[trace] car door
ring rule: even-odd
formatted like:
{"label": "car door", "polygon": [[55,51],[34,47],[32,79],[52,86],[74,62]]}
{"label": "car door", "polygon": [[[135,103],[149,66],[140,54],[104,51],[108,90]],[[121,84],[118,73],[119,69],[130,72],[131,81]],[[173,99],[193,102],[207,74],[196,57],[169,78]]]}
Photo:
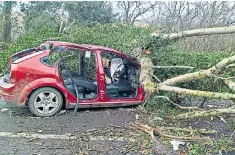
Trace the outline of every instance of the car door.
{"label": "car door", "polygon": [[[102,67],[101,67],[103,75],[102,77],[104,85],[105,95],[106,100],[105,101],[112,104],[130,104],[139,102],[143,97],[143,90],[137,83],[135,87],[131,85],[134,83],[133,82],[130,78],[130,75],[135,75],[129,72],[134,68],[139,71],[140,71],[140,67],[136,64],[127,58],[117,53],[110,51],[102,51],[101,50],[100,55],[102,62]],[[115,59],[119,59],[121,58],[124,64],[125,68],[125,70],[119,78],[120,83],[115,83],[111,76],[111,64]],[[133,76],[137,79],[138,79],[138,75]],[[112,83],[109,83],[109,79],[111,79]]]}

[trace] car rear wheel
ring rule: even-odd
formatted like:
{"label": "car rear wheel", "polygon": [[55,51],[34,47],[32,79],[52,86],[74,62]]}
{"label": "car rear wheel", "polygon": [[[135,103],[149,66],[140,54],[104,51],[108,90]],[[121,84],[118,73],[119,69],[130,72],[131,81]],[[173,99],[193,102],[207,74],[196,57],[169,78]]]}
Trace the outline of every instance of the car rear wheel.
{"label": "car rear wheel", "polygon": [[63,99],[61,93],[57,90],[53,88],[49,87],[44,87],[38,89],[33,92],[29,99],[29,108],[32,113],[37,116],[43,117],[47,117],[52,116],[59,112],[61,110],[63,103]]}

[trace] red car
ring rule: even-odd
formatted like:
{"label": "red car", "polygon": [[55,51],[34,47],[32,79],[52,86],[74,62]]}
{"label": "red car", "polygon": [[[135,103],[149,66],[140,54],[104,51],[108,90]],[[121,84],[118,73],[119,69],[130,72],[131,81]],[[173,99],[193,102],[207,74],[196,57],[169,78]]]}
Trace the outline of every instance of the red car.
{"label": "red car", "polygon": [[[73,108],[100,107],[123,106],[135,105],[143,103],[145,99],[145,94],[143,89],[138,83],[140,69],[140,65],[133,59],[124,54],[113,49],[107,48],[101,46],[84,44],[77,44],[65,42],[52,41],[48,41],[38,47],[22,51],[11,56],[7,71],[4,76],[0,78],[0,93],[1,99],[5,100],[8,104],[14,104],[18,106],[28,106],[30,110],[34,115],[43,117],[55,115],[57,113],[63,108]],[[53,49],[48,47],[53,45]]]}

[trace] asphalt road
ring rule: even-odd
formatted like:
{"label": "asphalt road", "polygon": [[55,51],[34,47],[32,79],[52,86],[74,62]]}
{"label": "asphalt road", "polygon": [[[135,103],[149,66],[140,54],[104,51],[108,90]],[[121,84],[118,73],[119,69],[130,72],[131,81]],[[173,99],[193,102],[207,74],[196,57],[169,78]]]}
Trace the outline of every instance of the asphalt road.
{"label": "asphalt road", "polygon": [[[127,144],[128,139],[120,136],[115,138],[115,136],[110,136],[112,132],[107,129],[121,128],[125,126],[129,123],[135,120],[136,111],[135,107],[129,108],[113,108],[81,110],[74,115],[73,114],[73,110],[70,110],[52,117],[44,118],[34,117],[30,112],[27,107],[22,108],[10,106],[2,102],[0,104],[1,113],[0,111],[0,155],[6,155],[10,154],[19,155],[29,155],[33,154],[36,155],[67,154],[118,154],[122,154],[121,151],[123,147]],[[8,109],[5,111],[2,109]]]}
{"label": "asphalt road", "polygon": [[[131,122],[135,121],[136,114],[138,113],[136,107],[115,108],[87,109],[80,110],[73,116],[73,110],[69,110],[52,117],[42,118],[33,116],[27,107],[20,108],[0,102],[0,155],[76,155],[83,155],[87,154],[91,155],[104,154],[116,155],[123,154],[122,151],[129,142],[133,143],[133,139],[128,125]],[[186,126],[191,126],[194,128],[208,128],[212,127],[220,133],[222,133],[230,137],[232,133],[228,130],[226,125],[219,119],[210,120],[205,119],[201,120],[197,120],[186,122]],[[156,148],[158,153],[162,145],[159,143]],[[234,154],[234,151],[224,154]],[[230,123],[230,119],[225,121]],[[130,154],[139,154],[134,152],[133,152]]]}

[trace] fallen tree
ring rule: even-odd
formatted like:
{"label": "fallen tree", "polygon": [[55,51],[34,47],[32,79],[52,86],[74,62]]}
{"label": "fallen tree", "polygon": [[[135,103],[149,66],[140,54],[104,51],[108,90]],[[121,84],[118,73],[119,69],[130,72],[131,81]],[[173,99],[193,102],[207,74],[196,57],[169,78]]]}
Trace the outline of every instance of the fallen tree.
{"label": "fallen tree", "polygon": [[[235,26],[231,26],[229,27],[222,27],[210,28],[198,29],[183,31],[178,33],[164,34],[161,36],[165,39],[169,39],[171,40],[175,39],[179,39],[185,37],[200,36],[205,35],[222,34],[227,34],[234,33],[235,31]],[[150,35],[153,37],[157,37],[161,34],[159,32],[155,32]]]}
{"label": "fallen tree", "polygon": [[[162,81],[157,77],[153,74],[155,69],[164,68],[159,66],[157,68],[153,63],[151,57],[148,56],[149,50],[146,53],[146,49],[141,51],[141,54],[138,54],[138,59],[141,65],[142,69],[140,75],[140,82],[143,87],[147,93],[152,93],[162,91],[171,92],[179,94],[187,95],[198,96],[206,98],[211,98],[231,100],[235,100],[235,94],[231,93],[223,92],[215,92],[195,90],[177,87],[173,86],[179,83],[202,79],[207,77],[224,79],[224,83],[233,91],[235,91],[235,82],[232,81],[232,78],[223,77],[225,73],[230,67],[234,66],[235,60],[235,56],[228,57],[222,60],[210,68],[205,70],[201,70],[191,73],[189,73],[175,77]],[[152,33],[150,36],[160,38],[159,40],[169,40],[169,41],[178,39],[186,37],[206,35],[219,34],[235,33],[235,26],[230,27],[222,27],[214,28],[200,29],[185,31],[177,33],[167,34]],[[206,111],[197,111],[193,113],[192,117],[197,117],[206,116],[217,115],[225,113],[235,113],[235,108],[230,108],[228,109],[217,109]],[[189,118],[191,114],[182,114],[174,118]],[[139,49],[135,49],[134,53],[139,52]],[[154,77],[158,82],[152,82]],[[171,66],[167,66],[166,68],[171,68]],[[188,67],[183,67],[186,68]]]}

